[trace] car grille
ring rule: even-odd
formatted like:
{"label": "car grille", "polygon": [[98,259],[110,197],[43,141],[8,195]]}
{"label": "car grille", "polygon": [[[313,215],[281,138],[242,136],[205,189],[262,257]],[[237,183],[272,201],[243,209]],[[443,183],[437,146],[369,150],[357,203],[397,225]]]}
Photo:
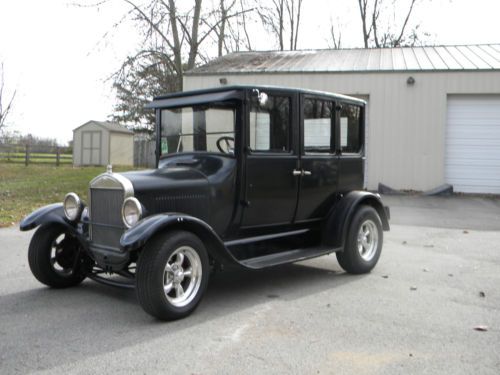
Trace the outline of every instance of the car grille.
{"label": "car grille", "polygon": [[121,213],[121,209],[124,199],[124,193],[123,189],[109,188],[90,188],[90,235],[92,243],[96,245],[115,248],[119,248],[119,242],[120,238],[123,233],[125,228],[122,221]]}

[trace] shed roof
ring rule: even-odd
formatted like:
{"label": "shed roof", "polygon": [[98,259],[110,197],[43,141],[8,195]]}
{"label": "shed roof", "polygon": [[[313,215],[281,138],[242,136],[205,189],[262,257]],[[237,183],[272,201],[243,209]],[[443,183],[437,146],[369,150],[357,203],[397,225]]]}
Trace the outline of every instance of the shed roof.
{"label": "shed roof", "polygon": [[110,132],[120,133],[124,133],[133,135],[135,133],[124,126],[117,123],[105,121],[100,121],[90,120],[84,124],[72,130],[75,131],[81,128],[90,124],[93,124],[101,127],[109,131]]}
{"label": "shed roof", "polygon": [[189,71],[186,75],[256,73],[285,73],[308,72],[379,72],[402,71],[457,71],[500,70],[500,44],[437,46],[357,49],[304,50],[298,51],[264,51],[238,52],[229,54]]}

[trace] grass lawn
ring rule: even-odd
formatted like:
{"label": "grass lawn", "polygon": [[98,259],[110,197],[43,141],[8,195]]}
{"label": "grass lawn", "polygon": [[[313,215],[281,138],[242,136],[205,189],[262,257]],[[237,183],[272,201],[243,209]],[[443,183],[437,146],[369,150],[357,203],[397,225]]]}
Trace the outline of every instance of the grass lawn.
{"label": "grass lawn", "polygon": [[[22,164],[12,163],[0,163],[0,227],[10,226],[18,222],[26,215],[35,209],[47,204],[58,202],[62,202],[66,193],[73,191],[79,195],[85,202],[87,198],[89,180],[106,171],[106,167],[90,167],[76,168],[66,165],[57,167],[53,165],[31,165],[27,167]],[[133,169],[130,167],[114,167],[113,171],[121,171]]]}

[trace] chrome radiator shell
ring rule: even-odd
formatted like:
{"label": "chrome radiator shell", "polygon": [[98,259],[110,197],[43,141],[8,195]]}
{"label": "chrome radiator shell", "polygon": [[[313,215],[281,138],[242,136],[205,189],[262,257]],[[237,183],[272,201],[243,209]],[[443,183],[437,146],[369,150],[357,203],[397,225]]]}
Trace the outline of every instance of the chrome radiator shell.
{"label": "chrome radiator shell", "polygon": [[90,219],[89,232],[89,236],[92,246],[96,246],[108,248],[118,249],[120,238],[126,228],[122,221],[121,212],[122,204],[125,199],[134,195],[134,190],[131,182],[122,175],[114,173],[105,173],[98,176],[91,181],[89,187],[89,215]]}

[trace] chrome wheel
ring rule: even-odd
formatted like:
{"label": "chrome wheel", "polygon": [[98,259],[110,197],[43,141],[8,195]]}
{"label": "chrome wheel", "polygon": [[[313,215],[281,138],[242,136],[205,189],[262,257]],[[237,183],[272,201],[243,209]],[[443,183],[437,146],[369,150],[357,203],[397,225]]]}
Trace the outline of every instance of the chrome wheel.
{"label": "chrome wheel", "polygon": [[85,278],[88,271],[91,267],[92,263],[86,256],[80,247],[78,240],[65,231],[61,225],[53,224],[46,224],[37,229],[30,243],[28,254],[28,259],[30,268],[35,278],[45,285],[56,288],[64,288],[74,286],[82,282]]}
{"label": "chrome wheel", "polygon": [[377,251],[378,243],[378,229],[376,225],[373,221],[368,219],[362,223],[358,232],[357,239],[357,245],[358,251],[362,259],[366,261],[371,261],[375,255]]}
{"label": "chrome wheel", "polygon": [[53,240],[51,244],[50,255],[50,264],[53,271],[58,274],[62,276],[69,276],[73,274],[74,270],[73,270],[75,259],[76,253],[76,249],[70,238],[69,240],[66,234],[63,233]]}
{"label": "chrome wheel", "polygon": [[196,296],[200,287],[202,279],[202,265],[201,260],[197,252],[191,246],[181,246],[174,251],[170,256],[165,266],[163,278],[163,287],[166,298],[174,307],[182,307],[188,305]]}

